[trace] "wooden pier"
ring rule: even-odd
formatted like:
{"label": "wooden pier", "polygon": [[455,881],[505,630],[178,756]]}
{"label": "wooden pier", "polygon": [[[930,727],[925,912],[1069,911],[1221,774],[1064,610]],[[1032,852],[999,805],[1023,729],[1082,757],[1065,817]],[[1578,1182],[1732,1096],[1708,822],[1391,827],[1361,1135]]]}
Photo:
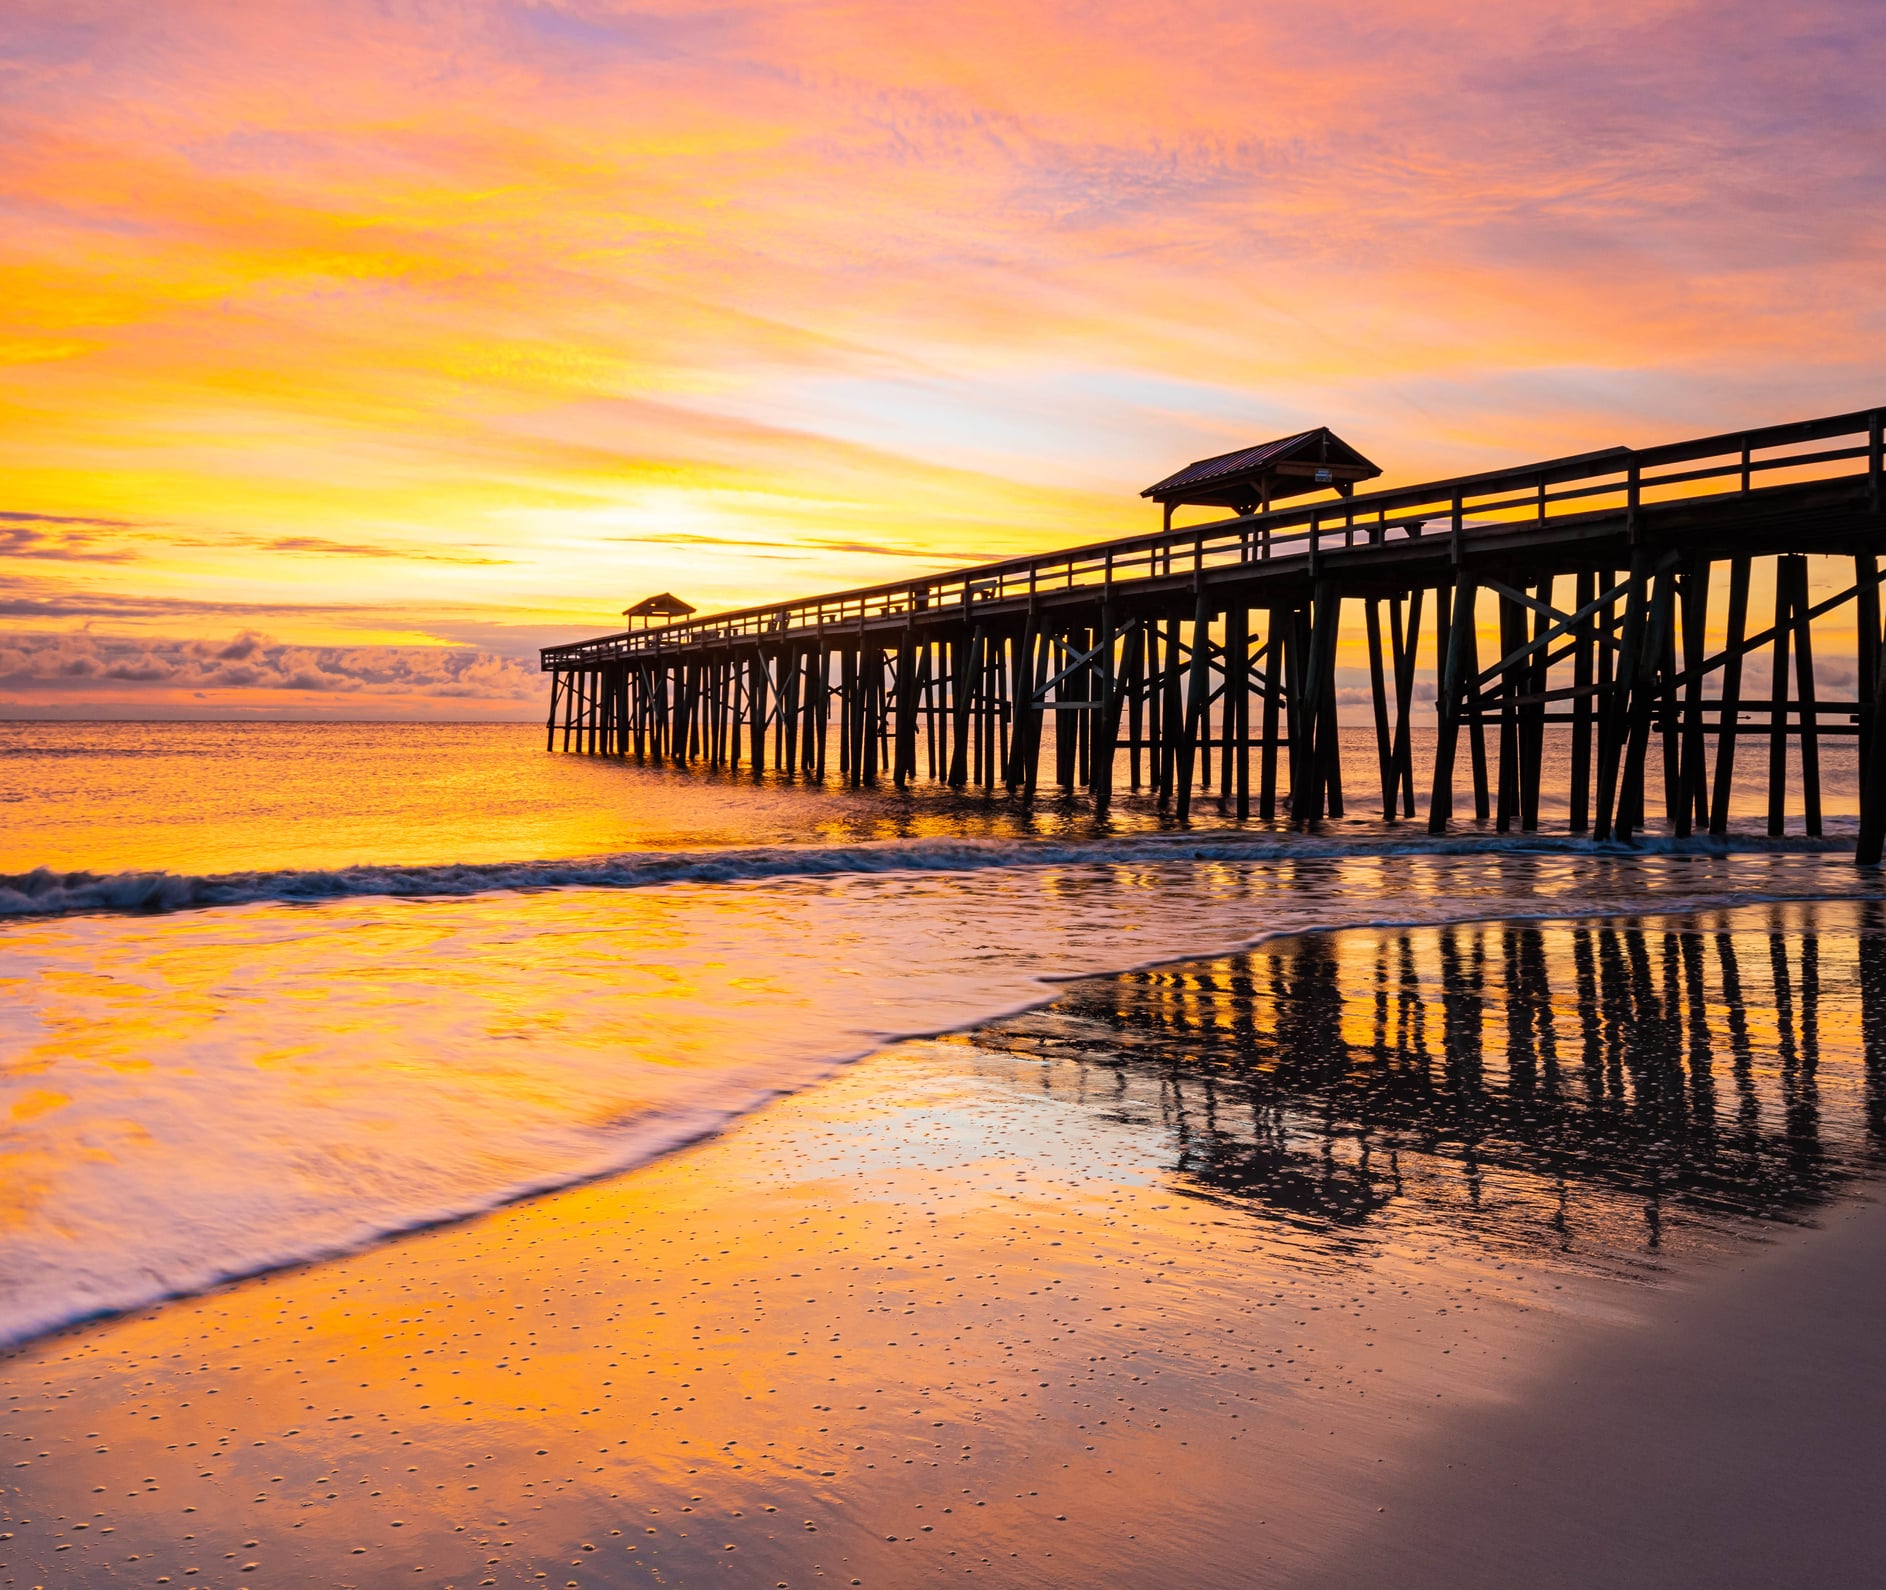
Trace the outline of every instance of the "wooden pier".
{"label": "wooden pier", "polygon": [[[1821,741],[1857,737],[1860,802],[1857,859],[1877,864],[1886,836],[1886,736],[1875,731],[1884,693],[1879,560],[1886,534],[1882,409],[1642,449],[1617,448],[1409,487],[1343,495],[831,595],[704,616],[543,650],[552,685],[547,744],[572,752],[902,786],[921,778],[1032,798],[1044,780],[1104,812],[1118,789],[1144,792],[1182,819],[1206,799],[1230,816],[1312,825],[1362,800],[1384,818],[1448,832],[1464,776],[1474,817],[1504,830],[1537,831],[1551,743],[1569,832],[1626,842],[1656,821],[1674,835],[1727,834],[1737,762],[1767,744],[1767,833],[1822,833]],[[1379,788],[1345,791],[1338,749],[1337,649],[1359,642],[1367,667]],[[1816,650],[1853,663],[1851,699],[1819,697]],[[1767,689],[1743,692],[1749,658],[1767,661]],[[1433,728],[1416,767],[1417,702]]]}

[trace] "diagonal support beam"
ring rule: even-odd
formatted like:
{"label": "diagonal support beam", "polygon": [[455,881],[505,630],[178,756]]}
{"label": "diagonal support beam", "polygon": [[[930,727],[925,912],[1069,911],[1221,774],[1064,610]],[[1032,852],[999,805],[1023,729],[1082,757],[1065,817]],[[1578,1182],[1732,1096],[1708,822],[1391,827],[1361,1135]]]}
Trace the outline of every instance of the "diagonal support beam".
{"label": "diagonal support beam", "polygon": [[[1556,620],[1552,627],[1480,672],[1472,687],[1478,692],[1503,671],[1513,668],[1540,649],[1580,625],[1603,606],[1628,592],[1631,582],[1627,580],[1579,607],[1576,613],[1567,615],[1538,600],[1492,580],[1479,582],[1486,588]],[[1619,628],[1621,620],[1614,618],[1609,626],[1601,625],[1595,632],[1596,638],[1615,649],[1622,650],[1622,642],[1606,632],[1606,628]],[[1567,653],[1548,659],[1548,666]]]}
{"label": "diagonal support beam", "polygon": [[[1038,702],[1044,699],[1048,691],[1087,665],[1104,651],[1108,650],[1134,627],[1130,620],[1113,629],[1108,637],[1085,652],[1079,654],[1058,673],[1036,688],[1035,696]],[[1072,648],[1068,646],[1067,651],[1072,652]]]}

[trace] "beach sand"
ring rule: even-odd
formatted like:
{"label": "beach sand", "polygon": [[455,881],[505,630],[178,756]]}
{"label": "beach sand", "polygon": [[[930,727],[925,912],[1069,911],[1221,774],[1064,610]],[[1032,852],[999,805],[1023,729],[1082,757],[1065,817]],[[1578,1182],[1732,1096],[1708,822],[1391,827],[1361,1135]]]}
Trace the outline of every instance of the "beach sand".
{"label": "beach sand", "polygon": [[[1065,1006],[963,1038],[900,1045],[644,1169],[378,1247],[45,1339],[0,1362],[1,1585],[918,1585],[966,1579],[1005,1585],[1820,1583],[1880,1546],[1864,1503],[1882,1468],[1877,1307],[1886,1224],[1863,1199],[1868,1077],[1853,997],[1834,977],[1853,911],[1815,937],[1816,995],[1802,997],[1802,909],[1745,928],[1764,943],[1783,927],[1791,1061],[1753,1067],[1736,1136],[1725,1099],[1717,1169],[1745,1161],[1762,1188],[1746,1210],[1689,1168],[1648,1204],[1629,1167],[1657,1157],[1635,1115],[1670,1102],[1638,1074],[1605,1143],[1569,1160],[1512,1123],[1540,1013],[1487,981],[1474,997],[1487,1022],[1472,1045],[1438,994],[1427,1053],[1451,1075],[1474,1050],[1482,1070],[1392,1129],[1336,1130],[1338,1080],[1285,1075],[1314,1057],[1268,1049],[1270,1094],[1241,1093],[1224,1055],[1289,1026],[1337,993],[1336,1026],[1391,1009],[1370,974],[1398,954],[1496,963],[1511,934],[1332,935],[1195,967],[1081,985]],[[1569,1085],[1578,996],[1549,972],[1571,944],[1533,933],[1544,978],[1515,981],[1558,1009]],[[1802,1154],[1798,1044],[1811,1024],[1816,1162],[1790,1171],[1760,1147],[1767,1120],[1785,1156]],[[1655,1059],[1646,1031],[1614,1022],[1583,1061],[1602,1084],[1618,1044]],[[1626,963],[1681,933],[1614,934]],[[1396,1057],[1423,1014],[1402,1004]]]}
{"label": "beach sand", "polygon": [[1600,1334],[1555,1361],[1547,1377],[1519,1404],[1441,1421],[1388,1495],[1381,1521],[1341,1548],[1304,1585],[1335,1587],[1388,1582],[1403,1586],[1672,1587],[1855,1586],[1878,1582],[1886,1555],[1886,1516],[1877,1503],[1886,1475],[1886,1351],[1879,1322],[1886,1303],[1886,1211],[1871,1203],[1839,1211],[1824,1230],[1795,1234],[1747,1262],[1663,1298],[1638,1330]]}

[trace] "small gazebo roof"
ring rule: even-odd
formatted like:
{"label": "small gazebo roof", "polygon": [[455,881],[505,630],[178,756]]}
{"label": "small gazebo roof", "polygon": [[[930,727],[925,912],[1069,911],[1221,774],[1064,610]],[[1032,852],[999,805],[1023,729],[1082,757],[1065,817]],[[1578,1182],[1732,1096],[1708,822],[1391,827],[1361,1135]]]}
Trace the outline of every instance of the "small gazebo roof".
{"label": "small gazebo roof", "polygon": [[622,616],[629,621],[641,620],[645,622],[660,619],[683,618],[691,615],[697,610],[667,591],[645,599],[624,610]]}
{"label": "small gazebo roof", "polygon": [[1246,514],[1279,499],[1330,489],[1349,496],[1356,481],[1379,477],[1381,469],[1324,426],[1269,442],[1200,460],[1144,490],[1141,495],[1169,506],[1184,504],[1226,507]]}

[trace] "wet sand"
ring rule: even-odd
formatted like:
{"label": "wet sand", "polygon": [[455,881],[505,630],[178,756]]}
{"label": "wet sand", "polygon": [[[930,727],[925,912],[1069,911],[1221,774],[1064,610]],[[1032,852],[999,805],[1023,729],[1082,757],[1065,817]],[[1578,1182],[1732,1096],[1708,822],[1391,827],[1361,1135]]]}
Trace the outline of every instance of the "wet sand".
{"label": "wet sand", "polygon": [[1383,1519],[1302,1582],[1331,1588],[1389,1581],[1401,1586],[1744,1587],[1860,1585],[1877,1581],[1886,1557],[1886,1516],[1877,1504],[1886,1469],[1886,1209],[1871,1203],[1830,1216],[1829,1229],[1796,1234],[1750,1261],[1663,1300],[1639,1329],[1600,1336],[1566,1357],[1520,1406],[1442,1421],[1386,1502]]}
{"label": "wet sand", "polygon": [[[1869,1312],[1883,1222],[1855,1213],[1877,1171],[1879,1057],[1869,1054],[1858,973],[1880,933],[1874,906],[1725,913],[1701,926],[1335,935],[1073,989],[1058,1007],[968,1037],[903,1045],[645,1169],[351,1256],[46,1339],[0,1363],[1,1585],[1817,1583],[1778,1569],[1788,1561],[1830,1562],[1848,1545],[1873,1549],[1851,1510],[1882,1460]],[[1789,1557],[1803,1529],[1821,1531],[1822,1558]]]}

